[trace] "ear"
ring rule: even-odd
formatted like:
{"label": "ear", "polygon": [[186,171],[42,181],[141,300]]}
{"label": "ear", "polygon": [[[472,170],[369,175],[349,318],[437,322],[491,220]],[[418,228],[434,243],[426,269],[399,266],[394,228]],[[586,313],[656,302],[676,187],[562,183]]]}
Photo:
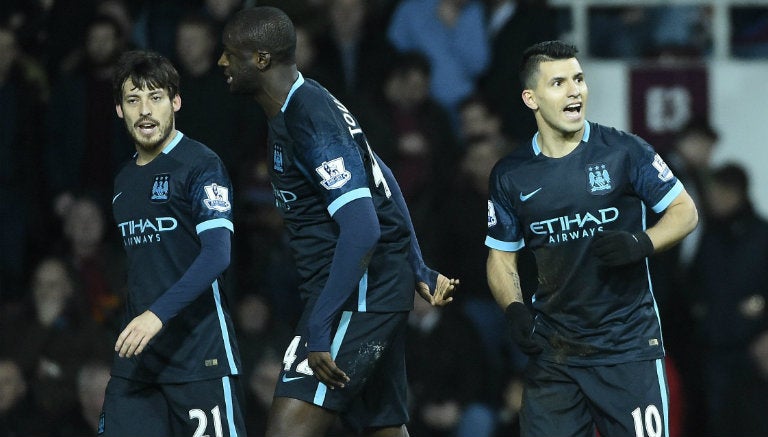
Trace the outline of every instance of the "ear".
{"label": "ear", "polygon": [[122,119],[124,116],[122,109],[120,105],[115,105],[115,109],[118,117]]}
{"label": "ear", "polygon": [[173,109],[174,112],[178,112],[180,110],[181,106],[181,98],[179,94],[176,94],[172,101],[172,105]]}
{"label": "ear", "polygon": [[529,89],[527,89],[522,91],[522,99],[525,105],[531,109],[533,110],[537,110],[538,108],[533,91]]}
{"label": "ear", "polygon": [[270,66],[271,62],[271,53],[264,51],[258,51],[254,53],[253,58],[256,65],[260,70],[266,70]]}

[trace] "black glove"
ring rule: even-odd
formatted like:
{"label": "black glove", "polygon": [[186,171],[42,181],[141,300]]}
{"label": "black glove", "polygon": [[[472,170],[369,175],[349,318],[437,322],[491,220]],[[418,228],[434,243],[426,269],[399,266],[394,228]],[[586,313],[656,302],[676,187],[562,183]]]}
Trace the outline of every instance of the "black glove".
{"label": "black glove", "polygon": [[595,234],[592,242],[591,247],[596,256],[605,264],[611,266],[619,266],[636,262],[653,254],[654,250],[653,243],[645,232],[639,232],[634,234],[624,231],[603,231]]}
{"label": "black glove", "polygon": [[532,340],[533,326],[533,318],[530,312],[524,304],[516,301],[509,304],[505,310],[505,316],[509,325],[512,337],[515,342],[524,353],[528,355],[533,355],[541,353],[542,349],[537,343]]}

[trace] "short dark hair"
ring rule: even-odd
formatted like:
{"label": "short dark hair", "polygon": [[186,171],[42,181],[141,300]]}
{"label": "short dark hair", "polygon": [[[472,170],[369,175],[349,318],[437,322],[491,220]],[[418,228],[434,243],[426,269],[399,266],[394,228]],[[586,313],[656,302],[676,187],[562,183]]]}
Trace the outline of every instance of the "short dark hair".
{"label": "short dark hair", "polygon": [[710,177],[713,182],[723,186],[729,187],[737,190],[741,193],[746,195],[749,189],[749,177],[746,170],[742,165],[732,162],[728,162],[713,170]]}
{"label": "short dark hair", "polygon": [[295,63],[296,35],[293,23],[286,13],[277,8],[268,6],[259,6],[242,10],[235,14],[227,23],[224,29],[224,36],[236,47],[254,52],[261,50],[269,52],[274,63]]}
{"label": "short dark hair", "polygon": [[389,67],[387,77],[390,78],[408,73],[412,71],[417,71],[427,77],[431,77],[431,71],[432,67],[428,58],[420,52],[412,51],[408,51],[395,54]]}
{"label": "short dark hair", "polygon": [[135,50],[124,52],[119,59],[113,77],[113,96],[116,104],[120,104],[122,100],[122,89],[125,82],[129,79],[140,89],[165,89],[171,99],[179,94],[179,75],[176,69],[168,59],[158,53],[150,51]]}
{"label": "short dark hair", "polygon": [[691,118],[680,130],[676,135],[678,140],[689,135],[698,134],[710,139],[715,144],[719,139],[719,134],[712,126],[706,117],[699,116]]}
{"label": "short dark hair", "polygon": [[541,63],[556,60],[562,60],[575,58],[578,50],[575,46],[558,40],[544,41],[533,45],[527,48],[524,52],[522,58],[519,75],[520,81],[526,89],[534,87],[534,78]]}

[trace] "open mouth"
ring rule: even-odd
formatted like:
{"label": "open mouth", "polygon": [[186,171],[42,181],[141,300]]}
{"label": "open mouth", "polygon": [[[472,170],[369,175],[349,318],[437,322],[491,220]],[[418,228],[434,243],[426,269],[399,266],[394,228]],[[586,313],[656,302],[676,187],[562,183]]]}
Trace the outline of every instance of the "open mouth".
{"label": "open mouth", "polygon": [[148,121],[144,121],[137,123],[136,126],[142,134],[146,135],[150,135],[154,132],[157,125],[156,123]]}
{"label": "open mouth", "polygon": [[564,108],[564,112],[568,118],[575,119],[579,118],[582,111],[582,107],[583,107],[582,103],[574,103],[569,105],[568,105]]}

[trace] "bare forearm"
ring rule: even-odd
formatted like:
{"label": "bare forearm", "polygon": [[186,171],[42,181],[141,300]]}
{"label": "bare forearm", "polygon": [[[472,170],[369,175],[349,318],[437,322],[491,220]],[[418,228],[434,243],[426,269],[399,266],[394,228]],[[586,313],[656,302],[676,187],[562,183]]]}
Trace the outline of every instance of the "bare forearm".
{"label": "bare forearm", "polygon": [[517,268],[517,254],[513,252],[502,252],[491,248],[487,262],[487,275],[489,287],[496,301],[502,309],[506,308],[512,302],[522,302],[523,300],[519,276]]}
{"label": "bare forearm", "polygon": [[647,233],[654,245],[655,253],[668,249],[676,244],[696,228],[698,221],[698,214],[694,203],[687,192],[683,191],[666,210],[658,222],[652,227],[646,230]]}

